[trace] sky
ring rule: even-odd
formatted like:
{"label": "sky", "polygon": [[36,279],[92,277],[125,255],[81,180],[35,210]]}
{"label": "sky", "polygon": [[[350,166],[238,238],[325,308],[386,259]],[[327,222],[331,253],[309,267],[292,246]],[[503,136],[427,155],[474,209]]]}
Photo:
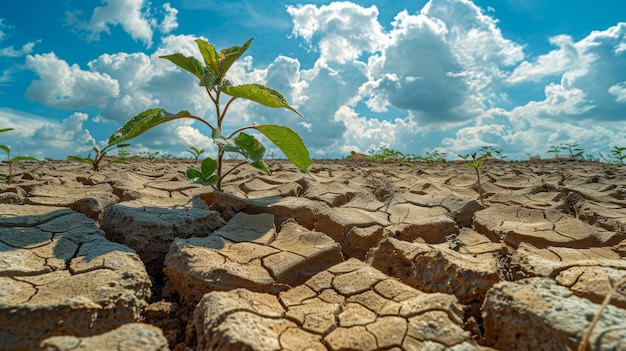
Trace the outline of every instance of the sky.
{"label": "sky", "polygon": [[[286,125],[301,135],[313,158],[342,158],[354,151],[364,153],[386,147],[408,154],[424,155],[435,150],[446,153],[449,161],[488,145],[500,150],[512,160],[529,159],[529,155],[554,156],[546,152],[554,145],[578,143],[588,156],[607,155],[614,146],[626,146],[626,2],[611,0],[580,0],[558,1],[532,0],[399,0],[360,1],[170,0],[105,0],[57,1],[25,0],[5,2],[0,11],[0,128],[16,128],[0,135],[0,143],[10,147],[14,155],[59,159],[76,154],[87,156],[94,145],[104,146],[110,135],[126,121],[146,109],[160,107],[174,113],[184,109],[214,124],[215,108],[195,77],[158,56],[181,52],[202,59],[194,40],[200,38],[220,49],[242,44],[254,37],[251,47],[226,75],[234,84],[259,83],[280,91],[304,117],[285,109],[272,109],[238,98],[230,107],[223,126],[225,134],[251,123]],[[131,141],[131,153],[158,152],[179,157],[191,157],[190,146],[217,154],[207,126],[184,118],[159,126]],[[279,154],[278,149],[267,143],[268,154]]]}

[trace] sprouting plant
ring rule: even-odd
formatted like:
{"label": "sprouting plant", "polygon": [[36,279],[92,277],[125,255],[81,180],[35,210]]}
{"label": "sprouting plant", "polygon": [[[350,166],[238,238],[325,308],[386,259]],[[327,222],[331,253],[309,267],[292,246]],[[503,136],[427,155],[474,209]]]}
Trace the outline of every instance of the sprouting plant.
{"label": "sprouting plant", "polygon": [[164,159],[170,159],[174,157],[173,155],[172,155],[168,152],[164,152],[161,154],[161,158]]}
{"label": "sprouting plant", "polygon": [[197,162],[199,158],[205,151],[204,149],[199,149],[195,147],[191,146],[188,150],[185,151],[189,152],[192,153],[192,154],[194,158],[194,164],[197,163]]}
{"label": "sprouting plant", "polygon": [[385,164],[390,163],[398,163],[408,167],[412,167],[413,160],[411,155],[402,153],[402,152],[388,148],[383,148],[378,152],[372,153],[372,149],[369,151],[371,155],[365,159],[372,161]]}
{"label": "sprouting plant", "polygon": [[573,142],[569,143],[564,143],[557,146],[550,146],[550,149],[546,152],[555,154],[555,158],[558,158],[560,151],[564,151],[569,157],[574,158],[581,158],[584,154],[584,149],[580,148],[578,142]]}
{"label": "sprouting plant", "polygon": [[584,149],[580,148],[578,142],[574,142],[570,143],[566,143],[561,146],[562,149],[568,152],[569,156],[570,157],[575,158],[579,158],[583,156],[584,154]]}
{"label": "sprouting plant", "polygon": [[554,158],[558,158],[559,157],[560,147],[558,146],[552,145],[547,152],[548,153],[553,153],[555,154]]}
{"label": "sprouting plant", "polygon": [[458,238],[458,235],[453,233],[445,237],[446,240],[449,244],[450,249],[451,249],[458,252],[462,248],[466,253],[470,253],[470,251],[467,247],[466,243],[461,239]]}
{"label": "sprouting plant", "polygon": [[[487,152],[477,156],[477,153],[468,154],[464,155],[458,155],[462,158],[467,161],[466,166],[475,169],[476,174],[477,178],[477,191],[478,191],[481,204],[484,206],[484,201],[482,185],[481,186],[479,169],[484,163],[485,159],[491,157],[491,153],[489,151],[485,151]],[[471,160],[467,159],[471,156]]]}
{"label": "sprouting plant", "polygon": [[609,156],[613,163],[624,164],[626,164],[625,159],[626,161],[626,153],[623,153],[626,151],[626,147],[622,147],[614,146],[612,150],[611,148],[610,154],[612,154]]}
{"label": "sprouting plant", "polygon": [[[151,152],[149,151],[141,151],[143,152],[139,152],[139,154],[140,156],[148,159],[150,163],[151,162],[152,162],[160,152],[158,151]],[[119,157],[119,153],[118,151],[118,155]]]}
{"label": "sprouting plant", "polygon": [[436,150],[426,152],[424,157],[421,157],[421,161],[422,160],[428,163],[445,162],[446,162],[446,158],[447,154],[438,150],[434,149]]}
{"label": "sprouting plant", "polygon": [[[131,145],[127,143],[123,144],[116,143],[114,144],[111,143],[111,139],[109,139],[109,144],[101,150],[97,145],[92,148],[95,152],[95,158],[91,158],[91,152],[87,157],[83,157],[79,155],[71,155],[66,158],[69,160],[73,160],[87,163],[92,165],[93,170],[97,172],[103,168],[113,163],[127,163],[127,158],[125,157],[130,155],[128,151],[124,149]],[[118,148],[118,160],[112,161],[102,165],[100,164],[108,153],[107,149],[108,150],[114,148]]]}
{"label": "sprouting plant", "polygon": [[[13,164],[17,162],[23,161],[27,161],[31,160],[33,161],[37,161],[37,159],[33,157],[27,156],[18,156],[11,158],[11,149],[7,146],[0,144],[0,149],[4,151],[7,155],[7,160],[9,164],[9,174],[7,180],[7,184],[12,184],[14,175],[13,172]],[[5,129],[0,129],[0,133],[2,133],[14,130],[14,128],[3,128]]]}
{"label": "sprouting plant", "polygon": [[526,154],[529,158],[529,160],[541,160],[541,156],[537,153],[533,154],[528,152],[526,152]]}
{"label": "sprouting plant", "polygon": [[[203,160],[200,172],[192,169],[187,171],[188,179],[198,183],[215,186],[217,190],[221,190],[223,179],[234,170],[247,162],[253,167],[265,173],[270,173],[263,161],[266,149],[257,138],[243,131],[250,130],[259,132],[278,147],[292,163],[306,172],[311,163],[309,153],[300,136],[290,128],[276,125],[249,125],[238,128],[227,135],[223,129],[223,124],[229,108],[236,99],[243,98],[271,108],[286,108],[301,116],[301,113],[289,105],[284,96],[277,91],[259,84],[249,84],[235,85],[225,77],[232,64],[240,58],[249,47],[253,39],[248,40],[244,45],[223,49],[218,53],[213,45],[201,39],[195,40],[204,61],[204,65],[193,56],[185,56],[180,53],[160,57],[168,60],[194,75],[199,81],[199,85],[204,88],[215,107],[216,119],[215,125],[185,110],[172,114],[161,108],[155,108],[144,111],[133,117],[110,137],[109,144],[117,144],[134,138],[160,124],[182,118],[189,118],[201,122],[210,128],[213,141],[218,147],[217,161],[207,157]],[[227,152],[239,154],[247,161],[234,166],[228,171],[224,171],[224,156]],[[230,96],[224,106],[222,106],[223,94]]]}

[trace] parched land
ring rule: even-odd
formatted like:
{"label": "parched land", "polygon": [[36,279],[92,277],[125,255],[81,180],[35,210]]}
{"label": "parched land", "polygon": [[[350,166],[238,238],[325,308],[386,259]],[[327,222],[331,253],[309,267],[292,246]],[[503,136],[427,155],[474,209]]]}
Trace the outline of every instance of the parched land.
{"label": "parched land", "polygon": [[[95,173],[87,164],[65,161],[19,162],[13,184],[0,183],[0,350],[537,350],[574,350],[583,344],[594,350],[626,350],[626,284],[618,285],[626,276],[626,166],[563,159],[519,162],[488,161],[481,169],[481,187],[477,187],[475,171],[458,162],[415,164],[411,167],[358,160],[315,161],[308,176],[286,161],[268,161],[271,177],[246,166],[237,169],[226,179],[223,193],[187,181],[185,171],[193,162],[185,160],[133,160],[128,164],[112,164]],[[0,175],[9,175],[9,165],[1,164]]]}

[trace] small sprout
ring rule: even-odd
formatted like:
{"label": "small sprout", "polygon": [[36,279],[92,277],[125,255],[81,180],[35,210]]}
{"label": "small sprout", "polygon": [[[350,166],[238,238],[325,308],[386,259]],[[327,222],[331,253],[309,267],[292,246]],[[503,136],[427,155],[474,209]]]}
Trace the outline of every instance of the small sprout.
{"label": "small sprout", "polygon": [[445,237],[446,241],[448,241],[450,249],[459,252],[460,248],[461,249],[467,253],[471,253],[466,244],[463,240],[459,239],[457,234],[451,234]]}
{"label": "small sprout", "polygon": [[192,154],[194,158],[194,164],[197,163],[197,162],[199,158],[205,151],[204,149],[199,149],[192,146],[188,149],[190,150],[185,150],[188,152],[192,153]]}
{"label": "small sprout", "polygon": [[[155,159],[158,154],[159,156],[159,151],[151,152],[147,151],[138,152],[140,153],[138,154],[142,157],[146,158],[151,162]],[[119,156],[119,153],[118,154]]]}
{"label": "small sprout", "polygon": [[[0,149],[4,151],[7,155],[7,160],[9,164],[9,174],[7,180],[7,184],[12,184],[14,175],[13,172],[14,172],[13,165],[14,163],[24,161],[37,161],[37,159],[33,157],[27,156],[18,156],[11,158],[11,150],[8,146],[0,145]],[[0,133],[2,133],[14,130],[14,128],[7,128],[3,129],[0,129]]]}
{"label": "small sprout", "polygon": [[196,183],[204,185],[212,185],[216,184],[219,178],[215,173],[217,169],[217,162],[210,158],[205,158],[202,162],[200,171],[193,169],[188,169],[186,173],[188,179]]}
{"label": "small sprout", "polygon": [[612,162],[612,163],[621,164],[626,164],[626,147],[622,147],[614,146],[612,150],[610,152],[611,155],[609,157]]}
{"label": "small sprout", "polygon": [[528,159],[532,161],[537,160],[541,160],[541,156],[537,153],[533,154],[528,152],[525,154],[530,158]]}
{"label": "small sprout", "polygon": [[[126,163],[130,159],[138,156],[129,157],[131,153],[127,150],[125,148],[131,145],[127,143],[125,144],[111,144],[107,145],[104,149],[100,150],[99,146],[94,146],[92,149],[96,152],[95,158],[92,158],[90,153],[87,157],[83,157],[79,155],[73,155],[67,156],[67,160],[73,160],[90,164],[93,168],[93,170],[97,172],[103,168],[113,163]],[[108,153],[106,150],[110,148],[118,148],[118,160],[109,162],[103,165],[100,164],[104,159],[104,158]]]}
{"label": "small sprout", "polygon": [[[478,191],[481,204],[484,206],[484,201],[482,185],[481,186],[479,169],[484,163],[484,161],[492,156],[490,151],[484,149],[485,153],[478,156],[477,157],[477,153],[468,154],[462,155],[458,155],[462,158],[467,161],[466,166],[475,169],[477,178],[477,191]],[[471,160],[467,159],[471,156]]]}

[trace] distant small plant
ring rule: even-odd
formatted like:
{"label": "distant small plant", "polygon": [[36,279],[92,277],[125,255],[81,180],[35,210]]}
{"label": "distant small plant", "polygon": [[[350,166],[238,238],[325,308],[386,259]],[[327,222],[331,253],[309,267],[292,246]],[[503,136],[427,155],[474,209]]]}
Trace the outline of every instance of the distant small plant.
{"label": "distant small plant", "polygon": [[528,159],[532,161],[537,160],[541,160],[541,156],[537,153],[533,154],[528,152],[525,154],[530,158]]}
{"label": "distant small plant", "polygon": [[613,162],[611,163],[622,164],[626,164],[626,147],[624,147],[614,146],[612,150],[611,148],[609,159]]}
{"label": "distant small plant", "polygon": [[[14,171],[13,167],[14,163],[22,161],[37,161],[37,159],[33,157],[27,156],[18,156],[11,158],[11,150],[9,147],[0,144],[0,149],[4,151],[7,155],[7,160],[9,164],[9,174],[7,180],[7,184],[12,184],[14,175]],[[0,133],[2,133],[14,130],[14,128],[6,128],[4,129],[0,129]]]}
{"label": "distant small plant", "polygon": [[[462,158],[467,161],[466,166],[475,169],[476,174],[477,178],[477,190],[479,194],[479,198],[482,205],[484,206],[484,200],[483,191],[480,179],[480,175],[479,168],[483,166],[485,160],[492,156],[488,149],[483,148],[483,154],[477,156],[477,153],[468,154],[462,155],[458,155]],[[471,161],[469,159],[471,155]]]}
{"label": "distant small plant", "polygon": [[[185,110],[172,114],[161,108],[155,108],[144,111],[133,117],[110,137],[109,144],[115,144],[127,141],[161,124],[181,118],[189,118],[201,122],[210,128],[213,141],[218,147],[217,161],[207,157],[202,161],[201,170],[189,169],[186,173],[189,179],[197,183],[214,186],[217,190],[221,190],[224,177],[245,163],[267,174],[271,174],[262,160],[267,150],[257,138],[244,132],[246,130],[254,130],[262,134],[279,148],[292,163],[305,172],[311,164],[309,153],[300,136],[293,130],[283,126],[254,124],[238,128],[228,135],[224,134],[223,123],[230,105],[238,98],[244,98],[271,108],[286,108],[301,116],[301,113],[289,105],[284,96],[277,91],[259,84],[249,84],[235,85],[225,77],[229,69],[244,53],[249,47],[253,39],[248,40],[244,45],[220,50],[219,55],[213,45],[201,39],[195,40],[204,61],[204,65],[193,56],[185,56],[179,53],[159,57],[166,59],[195,76],[215,106],[216,124],[212,124],[200,117],[195,116]],[[228,171],[224,170],[224,155],[228,152],[242,155],[246,161],[233,167]],[[221,102],[223,93],[231,98],[222,107]]]}
{"label": "distant small plant", "polygon": [[562,150],[568,157],[575,158],[582,158],[584,154],[584,149],[580,148],[578,142],[572,142],[568,143],[563,143],[556,146],[552,145],[547,152],[549,153],[553,153],[556,155],[553,157],[558,158],[559,154]]}
{"label": "distant small plant", "polygon": [[195,147],[191,146],[188,150],[185,151],[189,152],[192,153],[192,154],[194,158],[194,164],[197,163],[197,162],[199,158],[205,151],[204,149],[199,149]]}
{"label": "distant small plant", "polygon": [[446,162],[446,158],[447,154],[445,153],[435,149],[435,150],[426,152],[424,157],[421,157],[421,160],[428,163]]}
{"label": "distant small plant", "polygon": [[[73,155],[67,156],[67,160],[73,160],[83,162],[92,165],[93,170],[97,172],[103,168],[113,163],[127,163],[130,152],[124,149],[130,145],[129,143],[121,144],[111,144],[111,137],[109,140],[109,144],[101,150],[97,145],[92,148],[96,153],[94,158],[91,157],[91,152],[87,157],[83,157],[79,155]],[[101,164],[107,154],[109,149],[113,149],[115,148],[119,149],[118,154],[118,159],[105,164]]]}
{"label": "distant small plant", "polygon": [[[150,161],[148,162],[152,162],[160,152],[158,151],[151,152],[147,151],[141,151],[143,152],[139,152],[139,155],[144,158],[146,158]],[[118,154],[119,156],[119,153]]]}
{"label": "distant small plant", "polygon": [[449,244],[450,249],[459,252],[462,248],[466,253],[470,253],[470,251],[467,247],[466,243],[463,240],[459,239],[457,234],[451,234],[445,237],[446,240]]}
{"label": "distant small plant", "polygon": [[385,164],[392,163],[398,163],[408,167],[412,167],[413,158],[410,154],[405,154],[399,151],[385,147],[376,152],[372,152],[372,148],[370,151],[371,156],[366,157],[366,160],[372,161]]}

